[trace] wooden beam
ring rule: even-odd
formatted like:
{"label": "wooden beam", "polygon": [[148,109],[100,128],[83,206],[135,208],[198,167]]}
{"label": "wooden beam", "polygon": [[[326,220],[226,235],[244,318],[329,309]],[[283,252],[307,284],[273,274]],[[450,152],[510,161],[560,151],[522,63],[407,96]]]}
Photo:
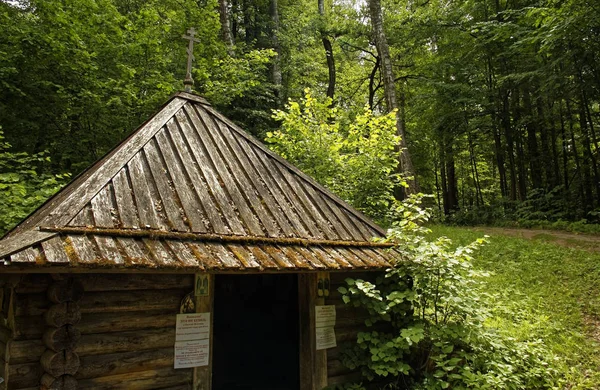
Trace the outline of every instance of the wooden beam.
{"label": "wooden beam", "polygon": [[[208,366],[199,367],[193,368],[193,390],[212,390],[212,373],[213,339],[213,332],[214,314],[213,310],[214,298],[214,274],[196,274],[194,291],[195,295],[195,304],[197,313],[201,313],[210,312],[210,317],[209,348],[209,362]],[[208,288],[206,288],[205,280],[208,284]]]}
{"label": "wooden beam", "polygon": [[318,297],[318,277],[321,273],[317,274],[311,273],[304,273],[299,275],[298,285],[300,328],[300,390],[321,390],[327,386],[327,355],[326,350],[316,351],[315,306],[325,304],[325,298]]}

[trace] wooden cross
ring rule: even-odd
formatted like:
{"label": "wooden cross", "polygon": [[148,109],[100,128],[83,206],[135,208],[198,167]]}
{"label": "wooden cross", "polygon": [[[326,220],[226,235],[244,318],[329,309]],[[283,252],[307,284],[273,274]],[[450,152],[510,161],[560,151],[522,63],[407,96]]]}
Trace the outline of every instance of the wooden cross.
{"label": "wooden cross", "polygon": [[193,50],[194,42],[200,42],[199,38],[195,38],[196,31],[192,26],[187,32],[188,35],[183,35],[182,37],[187,40],[189,40],[187,51],[188,57],[187,61],[187,65],[186,76],[184,82],[186,92],[192,92],[192,86],[194,85],[194,81],[192,77],[192,64],[194,59]]}

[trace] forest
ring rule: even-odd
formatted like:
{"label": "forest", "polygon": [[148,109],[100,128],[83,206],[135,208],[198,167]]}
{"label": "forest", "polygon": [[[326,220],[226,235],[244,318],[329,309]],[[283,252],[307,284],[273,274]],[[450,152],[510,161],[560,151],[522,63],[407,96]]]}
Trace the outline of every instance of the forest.
{"label": "forest", "polygon": [[[457,388],[508,389],[597,389],[600,385],[600,285],[598,237],[527,231],[530,237],[511,237],[488,226],[539,227],[600,234],[600,2],[591,0],[0,0],[0,234],[8,231],[54,193],[113,148],[152,115],[173,94],[183,90],[189,43],[182,37],[193,27],[196,31],[192,74],[195,92],[266,145],[389,231],[387,239],[402,256],[376,283],[350,279],[334,293],[347,304],[363,307],[369,314],[365,326],[384,323],[386,331],[360,332],[353,348],[339,358],[347,368],[361,370],[363,382],[344,385],[339,389],[365,389],[368,381],[385,383],[385,389],[436,389]],[[475,230],[450,225],[484,225]]]}
{"label": "forest", "polygon": [[[173,93],[183,88],[187,46],[182,36],[192,25],[198,31],[193,72],[195,91],[260,139],[270,141],[275,149],[302,168],[314,168],[305,154],[295,154],[288,145],[311,132],[328,131],[329,149],[324,150],[322,136],[308,151],[334,152],[345,158],[361,149],[361,144],[337,148],[334,140],[347,139],[353,122],[364,139],[369,137],[369,118],[395,111],[397,139],[388,139],[381,148],[371,141],[371,148],[404,150],[400,157],[382,157],[377,172],[382,182],[362,184],[369,192],[399,198],[416,191],[434,195],[430,200],[441,219],[461,224],[473,224],[522,221],[595,223],[600,219],[600,173],[598,149],[600,121],[600,5],[590,0],[480,0],[448,1],[256,0],[183,1],[100,0],[0,1],[0,135],[0,184],[3,231],[63,183],[79,173],[135,129]],[[303,114],[307,100],[313,103],[312,119],[325,118],[328,128],[317,125],[300,130],[292,121],[310,122]],[[380,199],[374,205],[356,206],[377,219],[388,202]],[[389,182],[397,172],[411,179],[406,189]],[[284,139],[277,137],[281,128],[293,132]],[[364,175],[358,162],[353,177]],[[357,205],[350,190],[345,199]]]}

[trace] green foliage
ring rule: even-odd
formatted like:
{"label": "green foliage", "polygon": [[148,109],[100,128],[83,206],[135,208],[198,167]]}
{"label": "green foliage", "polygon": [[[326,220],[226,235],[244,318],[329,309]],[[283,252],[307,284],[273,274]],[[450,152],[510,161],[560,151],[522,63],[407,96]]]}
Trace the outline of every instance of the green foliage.
{"label": "green foliage", "polygon": [[397,161],[397,153],[393,150],[399,138],[395,135],[395,113],[377,117],[367,108],[353,118],[349,118],[336,108],[331,108],[331,99],[320,101],[312,95],[311,90],[305,90],[305,97],[298,102],[291,101],[286,105],[286,109],[276,111],[273,117],[281,123],[281,130],[267,133],[267,141],[273,150],[338,195],[360,210],[375,218],[382,219],[393,198],[393,189],[398,178],[393,174]]}
{"label": "green foliage", "polygon": [[491,325],[492,313],[491,301],[498,305],[493,296],[485,292],[483,280],[488,274],[473,267],[473,254],[488,240],[480,238],[463,246],[455,247],[450,239],[441,237],[432,240],[424,236],[430,231],[420,226],[430,215],[420,208],[419,198],[412,198],[403,204],[397,204],[396,213],[403,218],[389,231],[387,240],[396,244],[395,249],[399,254],[397,263],[374,283],[357,279],[347,279],[348,287],[339,288],[345,302],[367,309],[371,317],[365,323],[372,331],[359,333],[356,346],[345,353],[343,361],[350,368],[361,368],[363,375],[369,380],[387,378],[395,385],[410,383],[412,388],[433,389],[462,388],[517,389],[550,388],[558,384],[559,376],[554,363],[554,356],[539,339],[518,339]]}
{"label": "green foliage", "polygon": [[50,162],[46,152],[32,155],[21,152],[12,152],[10,144],[5,141],[2,133],[0,130],[0,234],[3,234],[19,222],[44,201],[56,192],[68,179],[70,175],[54,175],[45,173],[44,169]]}

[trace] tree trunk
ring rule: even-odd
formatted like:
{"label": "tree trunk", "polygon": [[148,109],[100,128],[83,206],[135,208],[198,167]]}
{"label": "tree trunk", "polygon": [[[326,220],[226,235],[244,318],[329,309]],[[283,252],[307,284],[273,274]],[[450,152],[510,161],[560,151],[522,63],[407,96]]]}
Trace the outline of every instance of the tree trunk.
{"label": "tree trunk", "polygon": [[333,54],[332,44],[327,33],[326,28],[324,0],[318,0],[318,10],[320,18],[319,31],[324,49],[325,49],[326,60],[328,69],[328,84],[327,95],[332,101],[331,105],[334,106],[334,98],[336,79],[336,75],[335,60]]}
{"label": "tree trunk", "polygon": [[[413,163],[407,145],[406,135],[404,123],[404,105],[399,103],[396,94],[396,89],[395,80],[389,48],[383,26],[383,16],[380,0],[369,0],[369,6],[374,38],[377,50],[381,63],[381,71],[383,78],[384,89],[386,105],[389,112],[396,110],[396,122],[397,134],[402,138],[396,148],[401,152],[397,171],[405,176],[408,180],[408,188],[405,189],[406,195],[413,194],[419,192],[419,187],[416,178]],[[401,191],[396,191],[396,197],[399,197]]]}
{"label": "tree trunk", "polygon": [[280,62],[281,54],[281,46],[279,42],[279,25],[278,0],[271,0],[270,5],[270,11],[272,24],[271,33],[271,39],[274,50],[276,54],[272,64],[272,79],[275,89],[274,93],[277,100],[277,106],[281,106],[281,101],[282,75]]}
{"label": "tree trunk", "polygon": [[234,46],[234,42],[230,26],[229,9],[228,0],[219,0],[219,11],[221,26],[221,37],[223,41],[227,46],[229,55],[232,56],[234,55],[233,46]]}

